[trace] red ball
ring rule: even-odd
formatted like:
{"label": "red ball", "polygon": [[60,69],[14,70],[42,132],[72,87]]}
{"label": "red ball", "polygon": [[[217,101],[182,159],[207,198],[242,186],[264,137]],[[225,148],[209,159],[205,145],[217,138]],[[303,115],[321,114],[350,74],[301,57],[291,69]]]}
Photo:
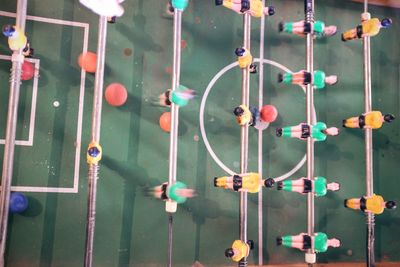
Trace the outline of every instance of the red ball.
{"label": "red ball", "polygon": [[95,53],[91,52],[87,52],[79,55],[78,60],[78,65],[87,72],[91,73],[95,73],[97,68],[97,56]]}
{"label": "red ball", "polygon": [[34,77],[35,69],[34,64],[28,61],[24,61],[22,65],[22,69],[21,80],[25,81],[30,80]]}
{"label": "red ball", "polygon": [[168,132],[170,132],[171,124],[171,113],[169,112],[165,112],[160,116],[159,123],[160,127],[163,131]]}
{"label": "red ball", "polygon": [[260,114],[261,120],[266,121],[264,122],[269,122],[269,123],[273,122],[277,119],[278,113],[278,112],[275,106],[271,105],[266,105],[262,107]]}
{"label": "red ball", "polygon": [[126,88],[121,84],[117,83],[113,83],[109,85],[108,85],[105,91],[105,98],[108,104],[112,106],[116,106],[116,107],[124,105],[126,101],[128,96]]}

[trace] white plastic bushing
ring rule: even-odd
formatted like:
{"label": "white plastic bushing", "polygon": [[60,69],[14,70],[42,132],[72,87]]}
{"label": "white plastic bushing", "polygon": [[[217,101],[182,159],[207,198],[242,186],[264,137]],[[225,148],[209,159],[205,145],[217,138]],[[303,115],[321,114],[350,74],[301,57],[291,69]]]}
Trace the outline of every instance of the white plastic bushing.
{"label": "white plastic bushing", "polygon": [[371,19],[371,14],[368,12],[364,12],[366,13],[362,13],[361,16],[361,21],[365,21]]}
{"label": "white plastic bushing", "polygon": [[166,212],[173,213],[175,213],[177,209],[177,202],[173,201],[169,199],[166,201],[165,210],[166,208]]}
{"label": "white plastic bushing", "polygon": [[312,264],[316,263],[316,254],[314,253],[306,253],[305,256],[305,260],[308,264]]}

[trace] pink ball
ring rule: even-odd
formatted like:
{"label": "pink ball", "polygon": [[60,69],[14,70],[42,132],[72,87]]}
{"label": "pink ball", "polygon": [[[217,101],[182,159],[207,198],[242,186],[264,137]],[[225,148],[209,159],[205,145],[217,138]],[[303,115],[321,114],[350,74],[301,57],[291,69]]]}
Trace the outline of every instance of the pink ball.
{"label": "pink ball", "polygon": [[275,121],[276,120],[278,115],[278,111],[275,106],[271,105],[266,105],[262,107],[260,114],[261,120],[265,121],[270,123]]}
{"label": "pink ball", "polygon": [[34,77],[35,69],[34,65],[30,62],[26,61],[24,61],[22,65],[22,69],[21,80],[25,81],[30,80]]}
{"label": "pink ball", "polygon": [[105,91],[105,98],[108,104],[112,106],[118,107],[124,105],[126,101],[128,96],[126,88],[121,84],[117,83],[113,83],[109,85],[108,85]]}

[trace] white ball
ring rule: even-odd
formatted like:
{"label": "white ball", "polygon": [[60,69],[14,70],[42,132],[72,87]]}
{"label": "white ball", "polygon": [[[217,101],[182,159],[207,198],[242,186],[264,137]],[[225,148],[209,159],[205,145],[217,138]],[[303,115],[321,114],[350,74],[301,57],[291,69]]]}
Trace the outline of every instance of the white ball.
{"label": "white ball", "polygon": [[59,107],[60,104],[59,101],[54,101],[53,104],[54,107]]}

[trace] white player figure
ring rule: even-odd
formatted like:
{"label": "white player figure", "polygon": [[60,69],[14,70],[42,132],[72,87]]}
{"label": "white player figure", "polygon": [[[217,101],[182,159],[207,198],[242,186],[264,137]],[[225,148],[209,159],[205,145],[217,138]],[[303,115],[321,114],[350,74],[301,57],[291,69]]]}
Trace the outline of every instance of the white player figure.
{"label": "white player figure", "polygon": [[115,17],[119,17],[123,15],[124,11],[124,9],[121,4],[124,0],[79,0],[80,3],[91,10],[95,13],[101,16],[112,17],[117,16]]}

